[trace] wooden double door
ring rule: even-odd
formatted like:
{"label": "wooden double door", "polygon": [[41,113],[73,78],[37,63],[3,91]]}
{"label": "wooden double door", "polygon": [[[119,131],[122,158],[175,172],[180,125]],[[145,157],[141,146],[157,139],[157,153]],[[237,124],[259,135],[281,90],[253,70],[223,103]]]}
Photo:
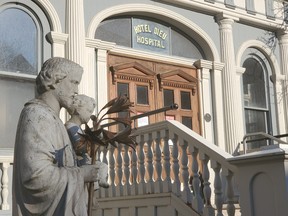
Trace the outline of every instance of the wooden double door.
{"label": "wooden double door", "polygon": [[201,123],[199,117],[199,97],[197,71],[193,66],[189,67],[185,67],[159,62],[108,54],[108,65],[109,71],[108,75],[109,89],[109,99],[113,99],[119,95],[128,95],[131,102],[134,102],[134,107],[135,113],[131,113],[131,115],[137,115],[165,107],[175,103],[179,106],[177,110],[171,110],[135,120],[134,124],[137,127],[160,121],[173,119],[182,123],[197,133],[201,134]]}

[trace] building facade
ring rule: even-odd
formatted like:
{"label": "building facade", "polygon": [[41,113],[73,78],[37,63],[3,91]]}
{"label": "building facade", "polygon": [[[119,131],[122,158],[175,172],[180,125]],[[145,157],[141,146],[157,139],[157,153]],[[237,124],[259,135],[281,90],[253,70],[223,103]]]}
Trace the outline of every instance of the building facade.
{"label": "building facade", "polygon": [[[142,0],[132,1],[122,0],[104,1],[82,0],[26,0],[16,1],[0,0],[0,87],[1,91],[0,114],[1,118],[0,133],[1,139],[0,148],[13,148],[17,122],[24,103],[36,96],[34,80],[44,61],[51,57],[58,56],[68,58],[83,66],[84,72],[79,92],[96,98],[98,111],[107,101],[121,94],[127,94],[135,105],[136,115],[177,103],[178,109],[139,119],[135,123],[135,127],[169,119],[176,119],[229,153],[233,153],[246,133],[264,132],[274,135],[287,133],[288,126],[287,111],[287,103],[288,37],[285,26],[285,2],[276,0]],[[251,149],[267,144],[265,140],[251,143]],[[65,121],[65,113],[61,114]]]}

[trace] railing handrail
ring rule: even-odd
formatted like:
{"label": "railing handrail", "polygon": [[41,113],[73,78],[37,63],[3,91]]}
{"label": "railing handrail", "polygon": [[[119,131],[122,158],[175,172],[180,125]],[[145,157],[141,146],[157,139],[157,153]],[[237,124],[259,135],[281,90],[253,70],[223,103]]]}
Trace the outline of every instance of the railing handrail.
{"label": "railing handrail", "polygon": [[133,134],[134,135],[139,135],[148,133],[152,133],[155,131],[163,130],[168,129],[166,130],[174,131],[174,134],[177,134],[179,138],[181,138],[187,141],[189,147],[195,147],[199,148],[199,152],[203,153],[209,156],[211,160],[215,161],[221,164],[222,164],[222,166],[231,171],[234,172],[236,171],[236,167],[228,162],[227,160],[233,157],[233,156],[214,144],[208,141],[203,137],[190,129],[179,122],[175,120],[167,120],[160,122],[150,125],[144,126],[137,128]]}
{"label": "railing handrail", "polygon": [[253,136],[259,136],[263,137],[262,139],[252,140],[248,140],[251,142],[261,140],[265,140],[269,139],[275,141],[279,143],[286,144],[288,144],[288,143],[282,140],[277,137],[264,132],[254,132],[256,133],[251,133],[245,134],[242,141],[243,145],[244,154],[246,154],[247,148],[247,142],[248,142],[247,138]]}

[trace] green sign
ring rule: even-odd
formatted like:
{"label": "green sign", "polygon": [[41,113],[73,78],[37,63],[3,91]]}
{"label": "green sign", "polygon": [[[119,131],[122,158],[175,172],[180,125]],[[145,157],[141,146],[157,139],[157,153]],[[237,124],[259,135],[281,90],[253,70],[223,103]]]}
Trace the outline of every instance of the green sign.
{"label": "green sign", "polygon": [[150,51],[163,53],[165,54],[169,54],[170,52],[170,28],[155,22],[139,19],[133,19],[132,22],[132,47],[136,49],[150,50]]}

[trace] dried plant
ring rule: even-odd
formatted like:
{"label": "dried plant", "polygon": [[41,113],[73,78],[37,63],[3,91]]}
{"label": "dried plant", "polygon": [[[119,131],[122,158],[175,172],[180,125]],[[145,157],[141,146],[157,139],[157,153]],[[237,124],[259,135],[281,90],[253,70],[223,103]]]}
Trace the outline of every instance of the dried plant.
{"label": "dried plant", "polygon": [[[127,145],[135,150],[136,144],[135,137],[131,135],[132,131],[131,125],[132,121],[130,116],[124,117],[111,117],[112,114],[117,114],[121,112],[132,112],[133,103],[129,99],[127,96],[120,96],[113,99],[106,104],[99,112],[96,116],[94,115],[91,116],[91,120],[93,121],[93,126],[92,130],[86,123],[84,132],[85,132],[82,136],[85,141],[80,145],[85,145],[86,149],[87,149],[92,160],[92,164],[95,164],[96,156],[99,146],[103,146],[108,147],[109,144],[115,147],[119,144]],[[102,123],[105,121],[113,122],[124,126],[123,129],[117,132],[112,132],[102,127]],[[88,212],[88,215],[91,215],[92,203],[94,187],[92,182],[89,186]],[[79,148],[83,148],[83,146],[79,146]]]}

